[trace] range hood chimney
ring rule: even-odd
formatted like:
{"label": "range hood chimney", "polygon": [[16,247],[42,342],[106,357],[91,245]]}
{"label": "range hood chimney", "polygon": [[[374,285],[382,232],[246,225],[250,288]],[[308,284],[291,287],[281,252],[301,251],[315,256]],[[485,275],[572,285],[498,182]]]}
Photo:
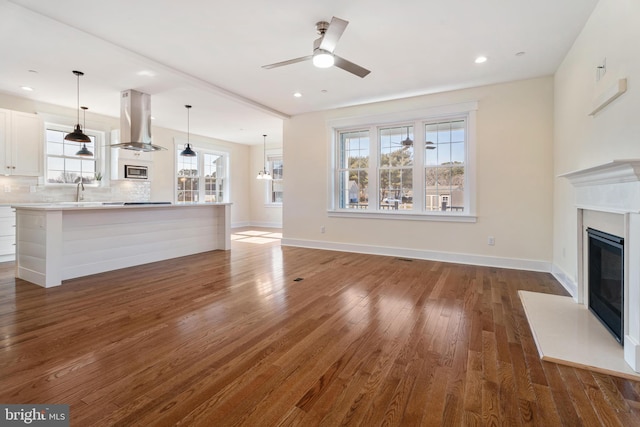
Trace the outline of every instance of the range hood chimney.
{"label": "range hood chimney", "polygon": [[121,91],[120,137],[120,143],[111,145],[112,147],[147,152],[153,151],[166,150],[166,148],[152,144],[151,137],[151,118],[150,95],[132,89]]}

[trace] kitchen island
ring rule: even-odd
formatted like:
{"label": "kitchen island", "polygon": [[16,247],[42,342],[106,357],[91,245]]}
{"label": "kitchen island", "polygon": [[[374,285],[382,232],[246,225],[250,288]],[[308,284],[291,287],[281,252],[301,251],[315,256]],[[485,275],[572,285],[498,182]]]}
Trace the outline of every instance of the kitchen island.
{"label": "kitchen island", "polygon": [[76,203],[14,205],[16,212],[16,277],[44,287],[60,286],[64,280],[208,251],[230,249],[230,203],[184,204],[150,204],[130,205],[94,202]]}

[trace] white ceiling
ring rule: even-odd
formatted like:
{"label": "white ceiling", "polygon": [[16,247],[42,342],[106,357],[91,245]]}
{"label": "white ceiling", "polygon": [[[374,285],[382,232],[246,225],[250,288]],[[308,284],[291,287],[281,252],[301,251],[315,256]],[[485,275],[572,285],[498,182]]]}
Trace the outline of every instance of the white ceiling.
{"label": "white ceiling", "polygon": [[[386,0],[234,0],[120,0],[98,1],[76,0],[0,0],[0,91],[40,101],[76,108],[76,79],[71,70],[80,70],[86,74],[80,81],[80,102],[92,112],[118,117],[120,90],[135,89],[151,94],[154,125],[186,131],[186,104],[191,104],[190,133],[246,144],[261,144],[265,132],[269,142],[282,141],[282,118],[300,113],[553,74],[596,5],[597,0],[408,0],[393,2]],[[309,61],[269,70],[260,66],[311,54],[317,21],[330,19],[334,15],[350,22],[337,46],[335,53],[372,71],[364,80],[337,68],[317,69]],[[474,64],[478,54],[490,58],[485,64]],[[137,75],[141,71],[152,71],[153,77]],[[25,85],[35,88],[31,93],[19,89]],[[297,90],[304,95],[299,99],[292,96]]]}

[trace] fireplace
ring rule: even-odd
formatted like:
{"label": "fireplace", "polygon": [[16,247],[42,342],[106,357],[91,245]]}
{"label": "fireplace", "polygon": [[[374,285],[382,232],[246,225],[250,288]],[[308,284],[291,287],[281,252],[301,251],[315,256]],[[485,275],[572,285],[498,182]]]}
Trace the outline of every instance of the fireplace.
{"label": "fireplace", "polygon": [[[586,229],[591,228],[624,238],[624,250],[621,255],[622,285],[620,314],[622,326],[623,357],[625,361],[635,372],[640,373],[640,261],[640,221],[640,159],[612,160],[611,162],[559,175],[570,180],[575,192],[575,204],[577,216],[577,255],[576,282],[569,280],[564,282],[579,304],[587,305],[590,299],[588,279],[591,274],[588,267],[589,238]],[[614,275],[608,266],[604,277],[608,279]],[[616,308],[618,304],[609,304]]]}
{"label": "fireplace", "polygon": [[588,273],[588,305],[589,309],[611,333],[619,343],[623,344],[624,296],[624,238],[587,227],[588,245],[587,267]]}

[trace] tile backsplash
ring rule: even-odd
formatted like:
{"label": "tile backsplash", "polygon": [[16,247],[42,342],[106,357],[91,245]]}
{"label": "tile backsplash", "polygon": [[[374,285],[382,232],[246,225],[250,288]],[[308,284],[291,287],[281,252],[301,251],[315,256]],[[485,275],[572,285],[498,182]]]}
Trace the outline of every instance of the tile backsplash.
{"label": "tile backsplash", "polygon": [[[76,201],[76,185],[38,185],[38,177],[24,177],[0,176],[0,204],[17,203],[44,203]],[[147,181],[113,180],[107,184],[103,182],[97,185],[85,185],[83,196],[83,201],[149,201],[151,196],[151,183]]]}

